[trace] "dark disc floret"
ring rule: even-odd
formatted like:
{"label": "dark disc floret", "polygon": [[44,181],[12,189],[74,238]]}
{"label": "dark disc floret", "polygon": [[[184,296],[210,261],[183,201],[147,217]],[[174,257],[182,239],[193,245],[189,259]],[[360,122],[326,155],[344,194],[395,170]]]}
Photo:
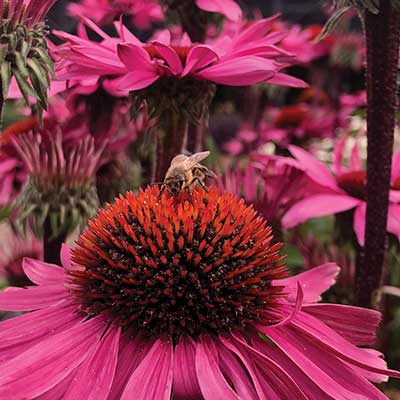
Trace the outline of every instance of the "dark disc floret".
{"label": "dark disc floret", "polygon": [[185,191],[175,198],[165,191],[161,195],[159,188],[155,186],[142,191],[136,196],[131,192],[119,197],[115,203],[100,211],[80,237],[72,253],[72,267],[70,271],[69,287],[72,295],[80,303],[82,311],[90,317],[104,312],[126,329],[140,330],[152,335],[168,334],[174,338],[184,334],[196,337],[203,333],[215,334],[234,329],[245,329],[253,323],[275,323],[273,311],[278,299],[284,295],[281,287],[272,285],[272,280],[284,277],[286,270],[279,252],[280,244],[271,245],[272,233],[265,220],[243,201],[212,188],[207,192],[200,188],[194,190],[190,197]]}

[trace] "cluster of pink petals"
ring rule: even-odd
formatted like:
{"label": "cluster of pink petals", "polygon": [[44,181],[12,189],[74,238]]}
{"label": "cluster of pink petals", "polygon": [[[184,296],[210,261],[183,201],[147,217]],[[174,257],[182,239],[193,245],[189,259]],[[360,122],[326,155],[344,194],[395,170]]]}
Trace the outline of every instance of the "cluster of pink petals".
{"label": "cluster of pink petals", "polygon": [[[349,160],[349,167],[343,167],[343,154],[347,140],[346,135],[336,144],[334,155],[334,161],[331,172],[328,167],[306,151],[296,146],[289,146],[289,150],[298,162],[298,166],[318,185],[313,193],[294,205],[285,215],[282,221],[284,227],[291,228],[312,218],[326,216],[354,209],[354,216],[353,227],[358,241],[362,246],[364,242],[366,207],[366,200],[350,193],[339,186],[339,182],[354,182],[357,189],[364,189],[366,182],[365,172],[357,140],[353,146]],[[387,231],[400,238],[400,192],[395,183],[400,175],[400,150],[394,155],[392,169],[392,189],[390,193],[387,227]]]}
{"label": "cluster of pink petals", "polygon": [[[291,278],[273,281],[273,285],[283,286],[288,295],[282,306],[287,310],[287,317],[280,323],[268,326],[254,325],[253,330],[224,333],[217,336],[201,335],[197,340],[184,336],[174,345],[168,337],[150,338],[139,332],[125,333],[103,313],[89,319],[79,313],[79,307],[69,296],[66,286],[66,274],[64,268],[26,258],[23,266],[26,274],[37,285],[24,288],[10,288],[0,293],[0,309],[31,312],[0,323],[0,398],[48,399],[151,400],[190,399],[253,399],[353,400],[357,399],[380,400],[387,399],[371,382],[383,382],[390,376],[400,376],[398,372],[387,369],[381,354],[374,350],[356,347],[373,343],[380,314],[372,310],[333,304],[317,304],[322,293],[334,283],[339,268],[334,264],[326,264]],[[68,249],[64,248],[62,254],[63,265],[67,269],[72,268]],[[267,337],[268,341],[261,338],[260,333]]]}
{"label": "cluster of pink petals", "polygon": [[164,17],[162,8],[156,0],[116,0],[112,1],[106,0],[82,0],[77,3],[70,3],[68,6],[68,11],[71,16],[79,18],[83,16],[91,19],[99,24],[111,23],[122,15],[131,16],[132,23],[139,29],[147,29],[151,28],[152,23],[163,21]]}
{"label": "cluster of pink petals", "polygon": [[[104,77],[103,86],[112,94],[125,94],[129,91],[142,89],[152,84],[162,77],[184,78],[189,77],[227,85],[250,85],[263,82],[299,87],[307,86],[303,81],[280,72],[293,61],[293,56],[277,46],[287,33],[270,31],[277,17],[261,20],[244,29],[234,37],[223,36],[209,44],[192,44],[188,36],[184,34],[179,41],[171,43],[170,31],[161,31],[155,39],[143,44],[121,24],[117,28],[119,32],[119,38],[112,38],[89,21],[84,21],[104,39],[101,43],[89,41],[81,30],[80,37],[56,31],[55,34],[69,42],[60,46],[57,52],[62,59],[57,66],[59,78],[83,81],[94,81]],[[106,79],[120,75],[115,79]]]}
{"label": "cluster of pink petals", "polygon": [[252,156],[252,161],[242,170],[238,169],[234,170],[226,171],[217,178],[217,184],[220,190],[224,190],[244,199],[248,203],[252,203],[257,211],[263,215],[269,223],[273,224],[280,221],[283,215],[297,202],[307,195],[312,183],[308,177],[296,167],[283,162],[281,157],[265,155],[254,153]]}
{"label": "cluster of pink petals", "polygon": [[13,21],[16,23],[23,22],[26,27],[29,28],[36,24],[37,22],[42,21],[47,13],[54,4],[56,0],[0,0],[0,19],[9,20]]}

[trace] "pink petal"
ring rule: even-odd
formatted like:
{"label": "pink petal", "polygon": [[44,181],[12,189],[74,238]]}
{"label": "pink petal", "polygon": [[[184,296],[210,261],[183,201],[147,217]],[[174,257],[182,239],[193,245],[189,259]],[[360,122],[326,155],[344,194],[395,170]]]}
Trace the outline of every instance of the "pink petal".
{"label": "pink petal", "polygon": [[350,158],[350,169],[353,170],[358,171],[363,170],[363,167],[360,152],[360,148],[358,139],[356,139],[356,140],[351,151]]}
{"label": "pink petal", "polygon": [[340,174],[343,171],[342,166],[344,149],[348,139],[348,134],[344,134],[340,140],[339,140],[335,146],[334,151],[333,170],[336,175]]}
{"label": "pink petal", "polygon": [[379,325],[381,318],[381,313],[375,310],[337,304],[311,304],[303,306],[303,311],[315,317],[337,332],[347,340],[356,345],[370,345],[374,343],[376,339],[376,331]]}
{"label": "pink petal", "polygon": [[152,71],[141,71],[140,73],[136,72],[130,72],[120,78],[113,80],[113,82],[117,90],[123,91],[124,90],[139,90],[149,86],[157,80],[159,76],[156,72]]}
{"label": "pink petal", "polygon": [[274,76],[276,72],[276,68],[271,61],[262,59],[263,58],[252,56],[229,60],[223,60],[195,74],[196,76],[221,84],[236,86],[250,85],[266,81]]}
{"label": "pink petal", "polygon": [[278,364],[264,353],[261,353],[248,343],[244,338],[237,334],[232,334],[232,336],[241,349],[250,353],[252,357],[260,368],[255,369],[256,374],[259,381],[262,385],[265,396],[266,399],[287,400],[293,399],[308,400],[297,384],[289,374]]}
{"label": "pink petal", "polygon": [[173,350],[171,341],[163,341],[158,339],[153,345],[151,349],[131,376],[120,400],[130,400],[134,398],[136,400],[170,400],[171,395],[173,372]]}
{"label": "pink petal", "polygon": [[65,274],[63,269],[56,265],[47,263],[37,260],[30,258],[24,258],[22,267],[25,273],[30,280],[35,283],[39,285],[45,285],[58,284],[63,285]]}
{"label": "pink petal", "polygon": [[224,16],[232,21],[237,21],[241,19],[242,15],[242,11],[240,7],[232,0],[196,0],[196,5],[200,8],[206,11],[218,13],[223,14]]}
{"label": "pink petal", "polygon": [[40,342],[23,353],[2,365],[2,373],[0,377],[0,397],[16,398],[16,394],[19,399],[31,399],[45,392],[54,386],[63,379],[85,359],[95,347],[104,328],[104,319],[101,315],[85,323],[78,324],[67,330],[52,336]]}
{"label": "pink petal", "polygon": [[229,384],[224,377],[218,364],[218,356],[216,348],[214,344],[210,338],[201,338],[196,347],[196,356],[195,358],[197,375],[200,387],[205,400],[213,400],[217,399],[232,400],[240,400],[239,396],[234,392]]}
{"label": "pink petal", "polygon": [[286,374],[292,378],[309,400],[332,400],[332,398],[324,393],[298,366],[289,359],[285,353],[281,351],[278,347],[257,336],[251,336],[251,343],[255,349],[267,358],[272,360],[284,370]]}
{"label": "pink petal", "polygon": [[251,378],[248,376],[249,372],[247,366],[245,369],[243,366],[233,353],[223,346],[222,346],[218,350],[220,362],[219,362],[221,370],[223,374],[231,383],[238,395],[240,399],[257,400],[261,399],[256,392]]}
{"label": "pink petal", "polygon": [[365,234],[365,230],[366,210],[366,206],[367,206],[365,202],[361,202],[356,209],[354,213],[354,220],[353,227],[358,241],[361,246],[364,246]]}
{"label": "pink petal", "polygon": [[361,348],[355,346],[346,340],[330,328],[316,318],[303,312],[298,314],[296,318],[291,323],[308,336],[312,337],[315,344],[320,347],[323,352],[329,352],[349,363],[364,369],[383,376],[381,381],[386,379],[386,376],[400,377],[400,372],[390,370],[386,369],[386,365],[385,361],[374,353],[373,354]]}
{"label": "pink petal", "polygon": [[358,374],[345,363],[329,352],[321,350],[313,341],[314,338],[303,335],[296,329],[289,324],[282,327],[268,329],[264,329],[264,333],[317,385],[328,395],[333,399],[338,400],[387,400],[385,396],[365,379]]}
{"label": "pink petal", "polygon": [[314,157],[309,153],[301,148],[296,146],[290,145],[288,148],[294,157],[299,161],[300,165],[304,170],[310,177],[312,179],[321,185],[332,189],[337,192],[342,193],[341,189],[338,188],[335,178],[331,174],[325,165]]}
{"label": "pink petal", "polygon": [[[226,337],[228,338],[220,337],[222,344],[230,351],[236,355],[236,356],[241,362],[245,368],[240,367],[242,371],[239,370],[239,366],[235,368],[239,371],[235,372],[241,377],[242,373],[244,372],[246,376],[251,379],[251,386],[243,377],[242,379],[246,385],[242,390],[245,389],[249,392],[249,398],[252,398],[254,390],[257,397],[255,397],[256,399],[260,398],[261,399],[265,398],[263,389],[256,374],[254,370],[255,366],[252,357],[248,356],[247,352],[243,351],[236,346],[232,338]],[[230,360],[226,357],[228,356],[220,351],[223,349],[219,349],[219,353],[221,356],[221,361],[223,362],[225,357],[227,363],[231,364],[234,368],[234,360],[237,362],[238,361],[234,359]],[[237,390],[239,395],[243,398],[248,398],[243,396],[240,392],[238,387]],[[253,387],[253,390],[249,389]],[[239,385],[234,385],[236,387]]]}
{"label": "pink petal", "polygon": [[59,284],[52,284],[54,285],[38,286],[32,286],[24,288],[9,287],[0,293],[0,309],[8,311],[29,311],[48,307],[66,298],[67,293],[64,287]]}
{"label": "pink petal", "polygon": [[193,72],[199,71],[201,69],[206,67],[219,58],[215,51],[208,46],[204,45],[197,45],[191,49],[187,57],[185,67],[181,74],[182,78],[183,77]]}
{"label": "pink petal", "polygon": [[63,243],[61,249],[60,258],[61,256],[61,263],[64,268],[68,270],[71,266],[71,250],[70,246],[65,243]]}
{"label": "pink petal", "polygon": [[155,68],[149,55],[147,51],[140,46],[127,43],[124,44],[119,44],[117,49],[118,55],[121,60],[127,67],[131,71],[143,71],[141,70],[150,71],[155,69]]}
{"label": "pink petal", "polygon": [[393,183],[396,179],[400,179],[400,149],[398,150],[397,150],[393,156],[392,161],[392,179]]}
{"label": "pink petal", "polygon": [[201,391],[197,379],[197,375],[195,365],[195,354],[196,344],[190,337],[181,337],[174,350],[174,365],[173,388],[174,398],[184,400],[195,400],[201,397]]}
{"label": "pink petal", "polygon": [[179,75],[183,70],[182,62],[177,53],[173,48],[168,45],[161,42],[154,41],[153,44],[160,56],[166,61],[168,65],[172,70],[175,75]]}
{"label": "pink petal", "polygon": [[304,294],[304,303],[311,303],[318,302],[321,298],[321,294],[328,290],[331,286],[335,284],[336,278],[340,271],[340,268],[334,263],[326,263],[289,278],[273,281],[273,286],[285,286],[285,291],[288,291],[288,295],[287,299],[292,302],[296,301],[297,284],[300,284]]}
{"label": "pink petal", "polygon": [[278,73],[267,81],[267,83],[272,84],[283,86],[286,86],[296,88],[307,88],[309,85],[304,81],[298,78],[289,75],[284,73],[278,72]]}
{"label": "pink petal", "polygon": [[318,195],[314,195],[306,198],[298,202],[287,211],[282,220],[282,225],[286,228],[290,228],[298,225],[312,218],[321,217],[331,215],[354,208],[360,204],[360,200],[347,195],[333,194],[322,194]]}
{"label": "pink petal", "polygon": [[82,363],[77,372],[77,379],[73,380],[63,397],[63,400],[74,400],[78,399],[93,400],[107,400],[115,374],[118,356],[118,351],[120,335],[120,327],[111,327],[106,334],[97,344],[97,346],[91,355]]}
{"label": "pink petal", "polygon": [[140,335],[133,337],[129,334],[123,334],[120,339],[120,343],[116,373],[108,400],[120,400],[127,384],[132,374],[145,357],[152,347],[154,341],[150,341]]}

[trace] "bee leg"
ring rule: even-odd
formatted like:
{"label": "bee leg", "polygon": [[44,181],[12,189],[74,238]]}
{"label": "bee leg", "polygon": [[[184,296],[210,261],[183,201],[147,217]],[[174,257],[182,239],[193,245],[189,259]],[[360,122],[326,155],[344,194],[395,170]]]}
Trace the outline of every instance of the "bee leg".
{"label": "bee leg", "polygon": [[194,177],[191,183],[195,183],[196,181],[208,194],[208,190],[209,191],[207,187],[201,179],[197,176],[195,177]]}

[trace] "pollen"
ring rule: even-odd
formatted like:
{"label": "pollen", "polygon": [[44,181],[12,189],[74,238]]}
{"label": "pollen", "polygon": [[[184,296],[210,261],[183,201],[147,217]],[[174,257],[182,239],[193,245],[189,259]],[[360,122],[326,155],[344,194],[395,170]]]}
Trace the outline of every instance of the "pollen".
{"label": "pollen", "polygon": [[197,187],[190,196],[185,191],[175,197],[155,186],[139,192],[137,196],[129,192],[99,212],[79,238],[72,254],[73,266],[69,272],[69,291],[81,307],[82,312],[90,316],[105,312],[125,329],[142,329],[150,335],[168,334],[175,339],[184,334],[195,337],[203,333],[213,334],[234,329],[245,329],[250,323],[257,322],[267,324],[273,321],[267,312],[284,293],[271,284],[273,280],[286,276],[286,268],[279,252],[280,244],[271,245],[272,233],[265,220],[250,206],[228,193],[222,193],[213,187],[207,192]]}

